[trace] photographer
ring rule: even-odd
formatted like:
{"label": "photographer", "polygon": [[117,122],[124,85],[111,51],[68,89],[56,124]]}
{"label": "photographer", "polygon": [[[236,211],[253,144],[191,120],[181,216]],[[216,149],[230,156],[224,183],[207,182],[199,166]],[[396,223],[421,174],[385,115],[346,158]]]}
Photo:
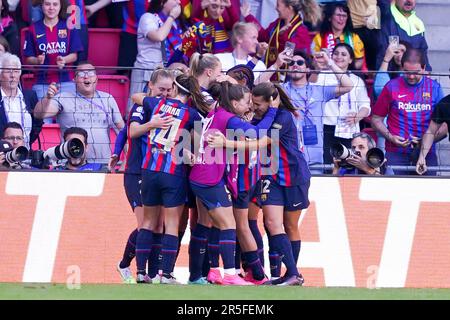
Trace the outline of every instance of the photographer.
{"label": "photographer", "polygon": [[386,160],[381,158],[382,165],[376,168],[374,166],[370,166],[368,161],[367,156],[369,150],[376,147],[376,144],[372,137],[366,133],[362,132],[354,134],[351,144],[351,151],[349,156],[344,160],[333,157],[334,166],[332,174],[335,175],[355,175],[359,174],[370,175],[375,175],[388,174],[385,164]]}
{"label": "photographer", "polygon": [[[61,170],[84,171],[102,171],[106,172],[107,168],[105,164],[97,163],[88,163],[87,159],[88,143],[88,135],[87,131],[82,128],[76,127],[69,127],[64,133],[64,142],[66,143],[74,139],[78,139],[82,142],[83,146],[78,153],[76,157],[72,156],[67,156],[67,162],[63,166],[55,167],[55,170]],[[56,148],[62,148],[61,145]]]}
{"label": "photographer", "polygon": [[[26,151],[23,127],[17,122],[9,122],[5,124],[3,133],[0,139],[7,143],[8,147],[2,147],[0,153],[0,165],[1,169],[11,168],[12,169],[19,169],[30,168],[28,166],[19,161],[11,163],[6,160],[6,154],[11,151],[20,147]],[[23,161],[28,157],[26,152],[20,156],[24,157]]]}

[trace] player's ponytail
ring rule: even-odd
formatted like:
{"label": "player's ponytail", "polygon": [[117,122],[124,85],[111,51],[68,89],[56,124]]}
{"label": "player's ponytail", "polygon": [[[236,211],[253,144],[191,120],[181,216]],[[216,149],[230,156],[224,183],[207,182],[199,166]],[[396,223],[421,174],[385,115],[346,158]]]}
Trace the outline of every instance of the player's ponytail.
{"label": "player's ponytail", "polygon": [[200,76],[204,73],[206,69],[213,69],[217,67],[219,65],[220,61],[217,57],[212,54],[207,53],[205,54],[201,54],[197,52],[196,52],[191,56],[190,61],[190,70],[192,75],[196,78]]}
{"label": "player's ponytail", "polygon": [[199,85],[197,81],[193,76],[188,76],[183,74],[176,77],[174,82],[177,88],[179,94],[184,96],[191,97],[197,109],[203,112],[208,113],[209,109],[209,105],[205,101],[204,97],[202,93]]}
{"label": "player's ponytail", "polygon": [[279,96],[280,96],[280,108],[283,108],[291,112],[297,114],[298,109],[293,105],[291,100],[290,98],[282,87],[278,84],[273,84],[277,91]]}

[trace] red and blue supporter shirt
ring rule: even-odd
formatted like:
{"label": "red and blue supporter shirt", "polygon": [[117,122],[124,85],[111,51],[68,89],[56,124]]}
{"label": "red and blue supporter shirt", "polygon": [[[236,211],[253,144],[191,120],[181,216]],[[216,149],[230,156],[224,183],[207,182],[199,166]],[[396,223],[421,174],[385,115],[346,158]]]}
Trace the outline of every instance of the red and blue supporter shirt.
{"label": "red and blue supporter shirt", "polygon": [[[69,29],[66,24],[66,21],[61,20],[52,28],[47,27],[42,20],[32,24],[27,32],[24,53],[25,57],[36,57],[45,53],[44,65],[56,66],[57,56],[66,56],[72,53],[83,51],[83,47],[77,29]],[[71,73],[66,69],[58,70],[53,67],[48,70],[39,70],[37,74],[38,79],[36,83],[43,84],[49,84],[52,82],[66,82],[71,81]],[[42,65],[41,69],[46,69]]]}
{"label": "red and blue supporter shirt", "polygon": [[71,6],[75,6],[79,9],[78,13],[76,10],[72,9],[69,13],[70,14],[68,19],[72,19],[70,22],[74,25],[80,24],[81,25],[87,25],[88,23],[87,17],[86,13],[84,0],[69,0]]}
{"label": "red and blue supporter shirt", "polygon": [[173,175],[186,176],[185,165],[180,161],[175,161],[176,157],[182,157],[181,148],[177,148],[177,143],[183,143],[182,139],[182,130],[190,131],[194,126],[194,121],[200,121],[200,117],[195,109],[189,107],[178,100],[161,98],[146,97],[142,107],[138,107],[131,117],[130,122],[136,122],[143,124],[151,120],[152,116],[159,114],[162,116],[172,116],[174,121],[169,129],[156,128],[151,130],[147,137],[147,144],[145,154],[142,163],[142,168],[147,170],[167,173]]}
{"label": "red and blue supporter shirt", "polygon": [[122,31],[132,34],[137,35],[137,32],[139,21],[143,14],[146,13],[150,3],[150,1],[146,0],[131,0],[126,2],[128,3],[123,6],[123,17],[124,21]]}
{"label": "red and blue supporter shirt", "polygon": [[[387,82],[372,111],[373,114],[382,117],[387,117],[387,124],[390,134],[409,139],[411,135],[416,137],[421,138],[426,131],[430,122],[432,113],[436,105],[443,97],[443,93],[440,85],[435,81],[427,77],[423,77],[421,81],[415,85],[410,85],[402,76]],[[407,153],[412,152],[412,148],[404,148],[395,146],[390,142],[386,140],[386,151],[392,152]]]}

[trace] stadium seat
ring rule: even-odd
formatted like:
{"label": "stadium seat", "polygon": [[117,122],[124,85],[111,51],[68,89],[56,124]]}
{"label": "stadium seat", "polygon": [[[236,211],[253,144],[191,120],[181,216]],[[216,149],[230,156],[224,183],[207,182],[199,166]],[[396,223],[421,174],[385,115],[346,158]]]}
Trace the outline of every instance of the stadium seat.
{"label": "stadium seat", "polygon": [[[102,28],[89,28],[89,43],[88,60],[92,62],[96,67],[116,67],[118,62],[118,58],[120,39],[120,29]],[[117,69],[104,69],[98,68],[98,74],[115,74]]]}
{"label": "stadium seat", "polygon": [[34,74],[23,74],[21,78],[22,78],[22,87],[23,89],[27,89],[31,90],[33,85],[35,84],[35,78]]}
{"label": "stadium seat", "polygon": [[30,1],[28,0],[20,0],[21,15],[22,19],[22,20],[28,24],[30,23],[29,10],[30,10],[29,5],[30,7]]}
{"label": "stadium seat", "polygon": [[35,150],[41,149],[42,150],[46,150],[51,147],[58,145],[61,143],[60,132],[60,128],[59,124],[44,124],[42,128],[42,130],[39,136],[40,143],[41,143],[40,147],[37,139],[32,145],[32,149]]}
{"label": "stadium seat", "polygon": [[96,27],[99,28],[108,28],[109,26],[109,22],[105,7],[104,9],[99,10],[95,23]]}
{"label": "stadium seat", "polygon": [[129,97],[129,90],[130,82],[128,77],[120,75],[98,75],[97,91],[98,90],[110,93],[115,99],[117,103],[122,116],[125,116],[128,101]]}

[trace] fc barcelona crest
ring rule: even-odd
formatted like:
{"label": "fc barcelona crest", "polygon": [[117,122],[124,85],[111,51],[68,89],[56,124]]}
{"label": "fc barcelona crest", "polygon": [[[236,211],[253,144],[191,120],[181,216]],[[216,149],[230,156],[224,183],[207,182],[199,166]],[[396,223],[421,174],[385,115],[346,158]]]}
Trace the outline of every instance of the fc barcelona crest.
{"label": "fc barcelona crest", "polygon": [[62,30],[58,30],[58,37],[61,38],[67,38],[67,29],[60,29]]}
{"label": "fc barcelona crest", "polygon": [[266,194],[262,194],[261,197],[261,199],[264,203],[267,199],[267,195]]}

